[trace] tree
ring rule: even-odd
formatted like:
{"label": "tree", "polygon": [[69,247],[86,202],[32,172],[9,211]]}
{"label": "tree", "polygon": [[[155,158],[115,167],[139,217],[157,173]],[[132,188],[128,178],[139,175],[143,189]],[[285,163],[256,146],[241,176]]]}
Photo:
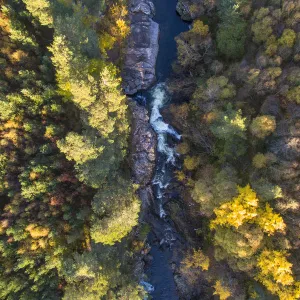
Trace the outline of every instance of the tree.
{"label": "tree", "polygon": [[285,29],[282,34],[282,35],[279,39],[279,44],[290,48],[293,47],[296,39],[296,33],[291,29]]}
{"label": "tree", "polygon": [[269,7],[263,7],[254,12],[254,21],[251,28],[254,35],[253,40],[258,43],[265,42],[266,42],[273,32],[273,27],[277,24],[280,19],[280,15],[277,15],[278,11],[271,11]]}
{"label": "tree", "polygon": [[259,169],[264,168],[266,167],[268,159],[267,156],[261,153],[257,153],[253,158],[252,163],[254,167]]}
{"label": "tree", "polygon": [[8,159],[6,155],[4,154],[0,154],[0,193],[1,195],[4,191],[6,186],[6,181],[5,177],[7,172],[6,171],[7,166],[8,162]]}
{"label": "tree", "polygon": [[215,284],[214,286],[215,292],[214,290],[214,295],[218,295],[220,299],[220,300],[224,300],[228,299],[231,295],[231,293],[230,289],[223,284],[219,279]]}
{"label": "tree", "polygon": [[255,136],[261,139],[265,138],[266,137],[275,131],[276,127],[276,121],[274,116],[266,115],[262,115],[264,116],[259,116],[253,119],[251,124],[250,127],[251,133]]}
{"label": "tree", "polygon": [[69,132],[65,139],[57,142],[58,147],[66,156],[68,160],[74,160],[78,165],[83,164],[89,160],[93,160],[99,157],[102,153],[105,147],[101,146],[101,140],[99,143],[99,139],[91,140],[87,135],[83,136],[73,132]]}
{"label": "tree", "polygon": [[53,55],[51,58],[52,62],[55,67],[57,83],[62,92],[63,92],[70,96],[70,88],[71,66],[71,62],[74,58],[74,54],[68,46],[65,37],[57,35],[54,38],[52,45],[49,49]]}
{"label": "tree", "polygon": [[222,0],[219,4],[219,15],[221,19],[217,33],[217,46],[220,54],[224,56],[228,59],[237,59],[243,56],[246,38],[246,32],[247,24],[245,20],[241,16],[239,10],[239,6],[236,1],[232,1]]}
{"label": "tree", "polygon": [[200,34],[202,36],[206,37],[209,33],[209,26],[204,24],[201,20],[195,20],[193,24],[193,26],[191,30],[191,32],[198,34]]}
{"label": "tree", "polygon": [[300,297],[300,283],[295,281],[292,270],[292,265],[287,259],[287,253],[284,251],[268,250],[264,250],[260,255],[258,259],[258,263],[259,271],[256,279],[260,282],[273,294],[278,295],[281,300],[288,299],[288,300],[297,299]]}
{"label": "tree", "polygon": [[260,200],[265,202],[266,201],[271,201],[275,199],[282,198],[283,196],[282,188],[279,186],[270,182],[267,178],[260,178],[252,181],[252,185],[259,196]]}
{"label": "tree", "polygon": [[182,263],[186,269],[197,268],[195,269],[199,268],[203,270],[203,271],[207,271],[209,268],[210,261],[208,257],[200,250],[193,250],[193,252],[191,255],[187,255],[183,261],[182,262]]}
{"label": "tree", "polygon": [[181,272],[189,283],[190,284],[197,284],[197,281],[203,272],[204,271],[208,271],[209,269],[210,263],[210,259],[204,254],[202,250],[197,250],[193,249],[193,252],[186,255],[182,261],[181,264],[180,270]]}
{"label": "tree", "polygon": [[93,200],[92,207],[94,214],[92,218],[91,233],[92,239],[97,243],[101,243],[107,245],[112,245],[118,242],[128,234],[129,234],[133,227],[138,224],[138,218],[140,210],[140,202],[134,193],[134,189],[129,181],[124,181],[117,186],[109,187],[103,191],[98,191]]}
{"label": "tree", "polygon": [[231,83],[230,83],[228,78],[224,76],[213,76],[207,80],[205,85],[199,85],[194,94],[193,93],[193,98],[195,99],[199,99],[203,101],[219,100],[224,100],[232,98],[236,95],[236,91],[235,86]]}
{"label": "tree", "polygon": [[184,168],[189,171],[195,170],[198,166],[200,162],[200,158],[196,156],[187,156],[184,160]]}
{"label": "tree", "polygon": [[267,202],[265,209],[259,210],[259,214],[258,218],[256,222],[262,229],[265,232],[269,235],[273,235],[276,232],[280,232],[280,231],[284,233],[286,228],[286,224],[284,222],[282,217],[278,214],[273,212],[273,210]]}
{"label": "tree", "polygon": [[39,50],[38,44],[34,35],[30,34],[23,23],[19,21],[16,12],[9,6],[2,5],[1,10],[4,16],[7,17],[9,34],[9,39],[10,37],[11,42],[16,43],[22,46],[24,50],[33,51],[37,54],[38,54]]}
{"label": "tree", "polygon": [[224,56],[229,59],[237,59],[242,57],[244,53],[246,37],[246,31],[247,23],[243,20],[241,20],[237,23],[231,24],[221,24],[217,33],[217,46],[220,53]]}
{"label": "tree", "polygon": [[298,105],[300,102],[300,86],[295,86],[297,87],[293,87],[286,92],[286,97],[288,101],[297,103]]}
{"label": "tree", "polygon": [[248,222],[257,216],[257,210],[259,201],[255,192],[251,189],[250,185],[244,187],[238,187],[239,195],[231,200],[233,201],[222,204],[220,208],[216,208],[214,211],[216,215],[216,219],[211,222],[211,228],[215,228],[217,225],[226,226],[232,226],[236,228],[240,227],[243,224]]}
{"label": "tree", "polygon": [[217,111],[217,116],[210,126],[210,130],[219,141],[218,142],[215,147],[215,154],[222,160],[223,160],[229,157],[235,158],[242,155],[246,152],[246,146],[245,142],[246,138],[247,123],[247,119],[242,116],[242,110],[233,110],[232,106],[228,105],[225,111]]}
{"label": "tree", "polygon": [[[214,254],[217,260],[227,259],[233,268],[238,270],[237,266],[239,266],[239,262],[248,261],[250,265],[250,268],[253,268],[253,263],[251,259],[261,248],[263,244],[263,232],[258,226],[250,224],[246,224],[236,229],[233,227],[224,227],[220,226],[216,227],[214,238],[214,244],[220,248],[216,248]],[[246,268],[244,271],[248,270]]]}
{"label": "tree", "polygon": [[32,14],[32,16],[38,19],[41,25],[52,27],[53,21],[52,15],[51,6],[50,2],[47,0],[23,0],[23,1],[26,5],[27,10]]}
{"label": "tree", "polygon": [[209,217],[212,215],[215,208],[219,207],[219,205],[229,200],[237,194],[237,178],[235,170],[229,167],[223,169],[219,171],[213,169],[209,171],[208,167],[201,170],[201,174],[205,174],[205,176],[201,176],[201,178],[196,181],[193,189],[191,194],[194,201],[201,205],[201,212]]}
{"label": "tree", "polygon": [[175,38],[177,46],[178,58],[178,62],[185,71],[188,67],[193,70],[198,63],[211,56],[213,52],[212,41],[210,34],[208,33],[208,29],[207,25],[205,25],[200,21],[195,21],[192,28],[189,31],[181,33],[178,37]]}

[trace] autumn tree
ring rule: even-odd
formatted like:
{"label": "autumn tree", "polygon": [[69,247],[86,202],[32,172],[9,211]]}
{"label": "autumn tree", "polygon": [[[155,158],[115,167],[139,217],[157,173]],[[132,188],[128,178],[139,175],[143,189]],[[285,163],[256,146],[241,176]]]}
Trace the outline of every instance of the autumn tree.
{"label": "autumn tree", "polygon": [[281,299],[296,299],[300,297],[300,283],[296,281],[293,275],[292,269],[292,265],[287,259],[287,253],[283,251],[276,251],[264,250],[260,255],[258,259],[258,263],[259,271],[256,279],[262,283],[271,293],[277,295]]}
{"label": "autumn tree", "polygon": [[274,116],[264,115],[263,116],[259,116],[252,120],[252,122],[250,126],[251,133],[255,136],[261,139],[265,138],[266,137],[275,131],[276,127],[276,122]]}

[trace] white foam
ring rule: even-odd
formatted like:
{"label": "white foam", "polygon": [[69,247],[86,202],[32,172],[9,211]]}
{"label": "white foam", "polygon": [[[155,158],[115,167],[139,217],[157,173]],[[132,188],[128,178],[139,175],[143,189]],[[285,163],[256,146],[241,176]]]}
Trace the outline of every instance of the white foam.
{"label": "white foam", "polygon": [[147,282],[143,280],[141,280],[140,283],[141,286],[143,286],[146,292],[151,293],[154,291],[154,286]]}
{"label": "white foam", "polygon": [[170,147],[167,142],[168,135],[170,135],[178,140],[181,140],[181,135],[177,133],[175,129],[164,121],[162,116],[160,110],[167,102],[169,100],[165,85],[164,83],[159,83],[153,88],[151,92],[152,98],[151,108],[150,123],[157,135],[158,142],[157,151],[162,154],[166,155],[166,161],[157,169],[154,177],[152,183],[153,184],[158,186],[157,194],[157,198],[159,202],[159,213],[161,218],[165,218],[167,214],[163,208],[163,198],[164,190],[169,186],[170,179],[166,172],[166,164],[170,163],[175,165],[176,156],[177,154],[174,148]]}
{"label": "white foam", "polygon": [[160,218],[165,218],[167,215],[164,209],[163,208],[162,203],[160,203],[159,210]]}

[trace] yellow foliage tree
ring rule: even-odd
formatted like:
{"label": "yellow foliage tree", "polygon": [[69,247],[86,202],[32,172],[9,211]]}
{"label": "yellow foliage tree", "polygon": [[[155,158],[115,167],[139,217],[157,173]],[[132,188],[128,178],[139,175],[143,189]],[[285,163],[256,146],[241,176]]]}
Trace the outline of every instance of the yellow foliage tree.
{"label": "yellow foliage tree", "polygon": [[194,250],[192,254],[186,256],[182,263],[184,266],[184,267],[188,269],[193,268],[199,268],[203,270],[203,271],[207,271],[209,269],[210,261],[208,257],[200,250]]}
{"label": "yellow foliage tree", "polygon": [[228,287],[227,287],[219,280],[217,280],[214,286],[215,292],[214,290],[214,295],[218,295],[220,298],[220,300],[224,300],[228,299],[231,295],[231,293]]}
{"label": "yellow foliage tree", "polygon": [[49,228],[44,228],[46,227],[39,226],[35,224],[31,224],[26,227],[26,232],[27,230],[30,234],[32,238],[37,239],[39,238],[48,236],[49,232],[50,232]]}
{"label": "yellow foliage tree", "polygon": [[258,259],[257,265],[259,269],[259,273],[255,278],[260,282],[273,294],[277,295],[282,300],[290,300],[299,299],[300,295],[300,282],[296,282],[293,276],[292,268],[292,264],[287,260],[287,253],[284,251],[274,251],[264,250],[260,255]]}
{"label": "yellow foliage tree", "polygon": [[52,27],[53,21],[50,3],[48,0],[23,0],[24,4],[25,2],[26,7],[33,17],[37,18],[41,24],[47,26]]}
{"label": "yellow foliage tree", "polygon": [[216,219],[211,222],[211,228],[215,228],[217,225],[226,226],[232,226],[236,228],[240,226],[244,223],[251,220],[257,216],[258,199],[256,194],[251,188],[249,184],[245,187],[238,187],[239,195],[233,198],[232,201],[225,203],[218,208],[214,210],[216,215]]}
{"label": "yellow foliage tree", "polygon": [[279,231],[284,232],[286,227],[282,217],[278,214],[273,212],[273,210],[267,202],[265,209],[266,210],[260,210],[256,223],[261,227],[263,231],[267,233],[268,235],[272,235],[277,231]]}
{"label": "yellow foliage tree", "polygon": [[262,116],[256,117],[252,122],[250,128],[252,134],[257,137],[261,139],[265,138],[266,137],[275,131],[276,127],[276,123],[275,118],[276,117],[268,115],[264,115]]}
{"label": "yellow foliage tree", "polygon": [[204,24],[202,21],[198,20],[196,20],[195,22],[194,20],[193,26],[191,32],[202,35],[204,37],[206,37],[208,35],[209,31],[209,26]]}
{"label": "yellow foliage tree", "polygon": [[189,171],[195,170],[198,166],[200,162],[200,158],[196,156],[187,156],[184,160],[184,168]]}
{"label": "yellow foliage tree", "polygon": [[228,227],[232,226],[238,228],[246,223],[254,223],[260,226],[263,231],[269,235],[273,235],[275,232],[279,231],[284,232],[286,226],[281,216],[273,211],[269,204],[266,204],[265,208],[259,208],[259,200],[256,193],[251,189],[250,185],[243,187],[238,187],[239,192],[238,196],[233,198],[232,201],[224,203],[218,208],[214,210],[216,217],[210,224],[211,229],[214,229],[218,226],[223,226]]}
{"label": "yellow foliage tree", "polygon": [[267,163],[267,156],[261,153],[257,153],[254,157],[252,161],[252,163],[254,167],[259,169],[264,168],[266,167]]}

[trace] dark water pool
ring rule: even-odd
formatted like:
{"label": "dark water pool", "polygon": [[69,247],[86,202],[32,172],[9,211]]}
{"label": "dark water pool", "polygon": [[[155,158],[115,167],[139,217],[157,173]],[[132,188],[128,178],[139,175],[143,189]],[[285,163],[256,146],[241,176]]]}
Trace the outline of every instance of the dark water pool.
{"label": "dark water pool", "polygon": [[[160,247],[160,246],[156,244],[152,244],[150,254],[153,258],[151,263],[146,270],[146,273],[152,286],[154,287],[154,291],[150,294],[154,300],[178,300],[179,298],[177,293],[172,270],[171,269],[169,264],[169,260],[171,259],[172,252],[168,249],[164,249]],[[149,243],[153,242],[154,236],[152,232],[149,237]]]}
{"label": "dark water pool", "polygon": [[176,43],[174,39],[177,35],[184,31],[188,31],[189,24],[185,22],[184,23],[176,12],[176,8],[177,0],[152,0],[155,6],[156,10],[156,14],[153,20],[159,23],[160,29],[160,33],[159,50],[156,67],[157,77],[159,83],[165,81],[170,74],[172,69],[172,62],[176,59],[177,51],[176,47]]}

